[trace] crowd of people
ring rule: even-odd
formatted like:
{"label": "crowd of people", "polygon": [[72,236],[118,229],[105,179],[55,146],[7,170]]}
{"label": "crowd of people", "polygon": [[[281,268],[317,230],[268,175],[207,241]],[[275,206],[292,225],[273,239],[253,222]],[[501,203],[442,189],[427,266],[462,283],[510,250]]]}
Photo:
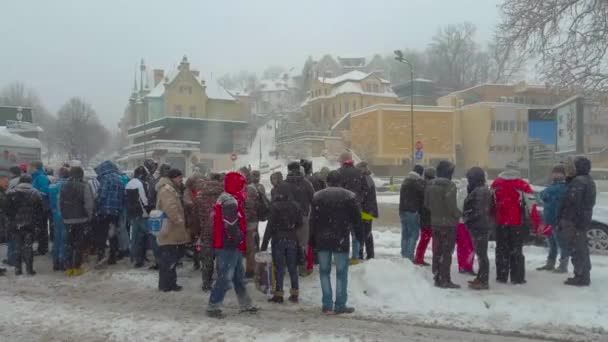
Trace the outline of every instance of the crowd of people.
{"label": "crowd of people", "polygon": [[[34,242],[39,255],[47,254],[51,231],[53,268],[71,277],[84,274],[83,264],[88,257],[96,258],[95,267],[104,267],[128,256],[134,268],[148,266],[159,273],[158,289],[163,292],[180,291],[176,269],[186,255],[192,258],[194,268],[201,270],[202,290],[210,293],[207,315],[223,318],[222,306],[227,290],[234,288],[242,312],[257,313],[246,288],[247,281],[260,276],[255,254],[270,247],[275,281],[270,303],[284,303],[284,278],[287,273],[290,281],[289,302],[299,302],[299,278],[309,276],[317,263],[322,293],[322,311],[327,314],[351,313],[355,310],[347,305],[348,267],[374,257],[372,222],[379,215],[375,186],[366,162],[355,164],[350,153],[345,151],[339,158],[340,168],[332,171],[325,167],[314,174],[311,160],[289,162],[286,177],[277,171],[270,176],[272,187],[268,196],[258,171],[246,168],[226,173],[194,174],[185,181],[181,170],[148,159],[134,170],[131,180],[112,162],[106,161],[97,166],[95,178],[85,179],[81,164],[75,161],[62,166],[55,177],[49,176],[40,161],[0,172],[0,219],[10,233],[6,263],[14,267],[16,275],[21,275],[23,263],[29,275],[34,275]],[[436,287],[459,288],[451,279],[450,271],[455,244],[468,244],[478,258],[478,272],[474,274],[472,258],[460,272],[476,275],[468,284],[475,290],[489,290],[488,240],[492,231],[496,236],[496,280],[502,283],[525,284],[523,244],[531,229],[547,235],[550,248],[547,264],[538,270],[555,270],[558,250],[561,258],[557,271],[566,273],[569,257],[574,265],[574,277],[567,280],[565,284],[581,286],[590,285],[590,264],[586,233],[595,201],[595,185],[589,174],[592,164],[582,156],[552,169],[553,184],[543,192],[544,218],[541,222],[530,199],[532,189],[512,164],[488,186],[484,170],[475,166],[467,172],[467,195],[462,210],[457,203],[458,190],[452,179],[455,167],[450,161],[442,161],[434,168],[414,167],[401,185],[399,211],[402,226],[401,255],[418,265],[429,265],[423,260],[428,244],[432,241],[432,269]],[[335,296],[330,279],[332,265],[336,267]],[[268,221],[263,236],[259,235],[259,222]]]}
{"label": "crowd of people", "polygon": [[[469,287],[476,290],[489,290],[489,259],[487,253],[490,234],[495,233],[495,243],[496,281],[500,283],[526,284],[523,245],[530,234],[545,235],[550,248],[547,263],[537,270],[567,273],[570,256],[574,269],[574,277],[565,280],[565,285],[586,286],[590,284],[590,262],[587,235],[596,198],[596,186],[590,175],[591,163],[588,158],[580,156],[555,166],[551,172],[552,184],[540,193],[544,206],[542,219],[537,211],[532,188],[522,177],[515,163],[509,163],[506,169],[488,186],[484,170],[475,166],[466,172],[467,184],[467,195],[461,210],[457,202],[457,188],[452,179],[455,165],[448,161],[441,161],[435,169],[425,169],[418,165],[408,175],[401,186],[399,208],[402,227],[401,255],[418,265],[427,266],[424,256],[428,243],[432,239],[432,269],[436,287],[456,289],[461,286],[452,282],[450,272],[455,245],[469,243],[478,259],[478,273],[472,271],[472,257],[465,261],[459,260],[459,271],[476,277],[469,282]],[[559,267],[555,268],[558,251],[560,255]]]}

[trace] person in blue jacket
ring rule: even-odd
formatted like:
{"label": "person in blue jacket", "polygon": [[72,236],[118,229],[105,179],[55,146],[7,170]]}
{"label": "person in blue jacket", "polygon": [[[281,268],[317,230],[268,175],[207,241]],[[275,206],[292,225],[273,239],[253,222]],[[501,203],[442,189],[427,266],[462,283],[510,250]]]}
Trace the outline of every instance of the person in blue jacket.
{"label": "person in blue jacket", "polygon": [[69,170],[63,166],[59,171],[58,175],[59,177],[55,183],[49,186],[48,192],[50,209],[51,210],[54,227],[53,234],[53,244],[52,248],[53,260],[53,271],[63,271],[65,268],[65,263],[67,254],[66,249],[67,243],[67,232],[64,224],[59,205],[59,195],[62,185],[67,182],[69,175]]}
{"label": "person in blue jacket", "polygon": [[32,178],[32,184],[33,188],[39,191],[42,197],[43,209],[43,213],[41,213],[40,217],[42,221],[39,226],[40,228],[38,232],[36,232],[35,239],[38,243],[37,253],[40,255],[44,255],[48,252],[49,238],[48,226],[49,210],[49,203],[48,192],[50,183],[45,171],[42,161],[31,161],[28,166],[28,172]]}
{"label": "person in blue jacket", "polygon": [[[558,273],[567,273],[568,269],[568,264],[570,253],[568,249],[559,237],[558,216],[559,209],[566,192],[565,169],[563,165],[560,164],[553,167],[552,172],[552,184],[542,191],[541,198],[544,204],[543,208],[544,224],[552,227],[552,234],[547,237],[547,242],[549,249],[549,253],[546,264],[536,269],[540,271],[552,271]],[[558,252],[560,256],[559,266],[555,268]]]}

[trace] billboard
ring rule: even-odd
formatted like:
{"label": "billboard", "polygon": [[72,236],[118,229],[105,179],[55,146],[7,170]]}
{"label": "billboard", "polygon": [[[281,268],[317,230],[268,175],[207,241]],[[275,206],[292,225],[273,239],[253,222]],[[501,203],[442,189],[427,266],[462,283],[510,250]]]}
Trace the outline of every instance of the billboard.
{"label": "billboard", "polygon": [[579,153],[583,152],[584,135],[583,114],[583,104],[582,97],[576,96],[567,100],[556,106],[556,136],[556,153]]}
{"label": "billboard", "polygon": [[555,153],[557,141],[556,128],[557,130],[556,111],[552,108],[546,108],[544,109],[528,109],[528,142],[529,164],[529,172],[528,177],[531,182],[535,184],[546,184],[551,169],[555,162]]}
{"label": "billboard", "polygon": [[8,121],[12,120],[13,121],[17,121],[32,122],[32,109],[26,107],[4,106],[0,106],[0,126],[6,126]]}

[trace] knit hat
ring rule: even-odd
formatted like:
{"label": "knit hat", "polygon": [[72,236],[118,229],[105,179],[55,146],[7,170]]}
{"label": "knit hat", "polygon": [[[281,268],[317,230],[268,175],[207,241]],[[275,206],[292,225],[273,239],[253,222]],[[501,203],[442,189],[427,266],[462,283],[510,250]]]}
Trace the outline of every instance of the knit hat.
{"label": "knit hat", "polygon": [[181,170],[173,168],[174,169],[170,169],[168,173],[168,178],[172,179],[175,178],[182,176],[183,174]]}
{"label": "knit hat", "polygon": [[341,153],[338,160],[340,163],[341,164],[353,164],[352,153],[347,151]]}

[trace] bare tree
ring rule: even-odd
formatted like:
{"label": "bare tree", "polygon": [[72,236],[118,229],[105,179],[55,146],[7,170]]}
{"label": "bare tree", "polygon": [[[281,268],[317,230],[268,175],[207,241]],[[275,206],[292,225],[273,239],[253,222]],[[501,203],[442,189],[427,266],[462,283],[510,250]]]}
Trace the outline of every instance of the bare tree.
{"label": "bare tree", "polygon": [[608,91],[608,61],[606,57],[608,46],[608,0],[505,0],[501,7],[503,19],[499,27],[499,43],[517,48],[528,55],[539,60],[539,70],[545,80],[551,84],[590,91]]}
{"label": "bare tree", "polygon": [[451,24],[439,29],[438,33],[433,37],[433,41],[429,47],[430,65],[438,82],[457,89],[470,86],[473,81],[470,72],[474,62],[474,58],[477,52],[477,45],[474,40],[476,29],[474,25],[468,22],[457,24]]}
{"label": "bare tree", "polygon": [[71,99],[61,107],[58,113],[57,124],[57,130],[62,139],[62,146],[67,153],[70,159],[80,159],[86,163],[89,159],[93,157],[103,149],[108,141],[109,136],[109,132],[99,121],[95,112],[90,104],[79,98],[76,97]]}
{"label": "bare tree", "polygon": [[518,52],[513,45],[505,42],[501,44],[501,40],[497,37],[495,37],[495,41],[488,44],[487,48],[487,52],[490,59],[491,67],[489,79],[492,83],[509,83],[523,74],[525,64],[527,60],[526,55]]}

